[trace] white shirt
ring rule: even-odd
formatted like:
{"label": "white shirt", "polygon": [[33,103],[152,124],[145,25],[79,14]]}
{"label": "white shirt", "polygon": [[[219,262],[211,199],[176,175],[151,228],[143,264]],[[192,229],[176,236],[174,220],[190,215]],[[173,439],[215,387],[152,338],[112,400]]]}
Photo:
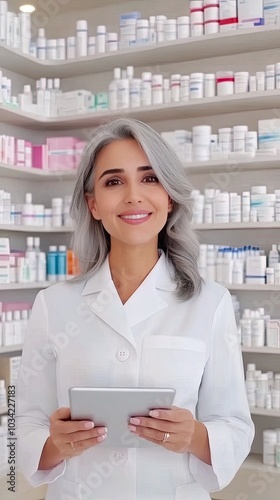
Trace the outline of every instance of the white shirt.
{"label": "white shirt", "polygon": [[[112,280],[108,260],[88,280],[78,284],[61,283],[39,292],[35,300],[23,349],[22,359],[17,382],[17,430],[20,469],[33,487],[48,482],[47,500],[167,500],[176,499],[209,500],[209,492],[220,490],[230,483],[250,450],[254,435],[254,425],[251,419],[245,388],[242,358],[230,294],[225,288],[213,282],[203,284],[201,293],[186,301],[179,301],[175,293],[176,285],[173,279],[173,268],[163,252],[150,273],[124,305],[122,303]],[[211,467],[192,455],[175,453],[157,445],[150,448],[128,448],[116,449],[94,446],[79,456],[62,462],[51,470],[37,471],[43,446],[49,435],[49,417],[58,407],[69,407],[68,389],[72,386],[134,386],[173,387],[177,390],[174,405],[190,410],[195,418],[205,424],[208,432],[212,462]]]}

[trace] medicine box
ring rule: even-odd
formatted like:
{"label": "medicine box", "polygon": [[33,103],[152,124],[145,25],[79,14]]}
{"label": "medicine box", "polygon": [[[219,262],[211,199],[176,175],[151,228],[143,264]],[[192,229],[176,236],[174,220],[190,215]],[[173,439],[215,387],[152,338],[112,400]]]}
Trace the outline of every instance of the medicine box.
{"label": "medicine box", "polygon": [[238,19],[239,27],[245,27],[247,28],[256,26],[260,26],[264,25],[264,11],[263,0],[238,0]]}
{"label": "medicine box", "polygon": [[48,148],[46,144],[42,145],[33,145],[32,148],[32,167],[35,168],[45,170],[49,169],[48,168]]}
{"label": "medicine box", "polygon": [[0,370],[0,379],[5,379],[5,383],[7,390],[9,385],[15,385],[17,377],[21,359],[21,356],[16,356],[14,357],[1,357]]}
{"label": "medicine box", "polygon": [[259,120],[258,124],[259,140],[259,149],[261,150],[272,149],[276,149],[280,150],[280,119],[272,119],[268,120]]}
{"label": "medicine box", "polygon": [[48,158],[48,166],[49,170],[70,170],[75,169],[76,165],[75,159],[76,157],[76,152],[75,150],[77,139],[73,137],[56,137],[52,138],[47,138]]}
{"label": "medicine box", "polygon": [[266,263],[267,259],[266,256],[254,256],[246,258],[246,265],[245,284],[255,284],[264,285],[266,281]]}
{"label": "medicine box", "polygon": [[280,321],[278,320],[269,320],[271,321],[267,321],[266,328],[266,344],[268,347],[275,348],[280,348]]}
{"label": "medicine box", "polygon": [[238,20],[237,4],[237,0],[220,0],[220,32],[227,31],[234,29],[236,29]]}
{"label": "medicine box", "polygon": [[268,26],[276,25],[280,24],[280,0],[264,0],[264,15],[265,25]]}

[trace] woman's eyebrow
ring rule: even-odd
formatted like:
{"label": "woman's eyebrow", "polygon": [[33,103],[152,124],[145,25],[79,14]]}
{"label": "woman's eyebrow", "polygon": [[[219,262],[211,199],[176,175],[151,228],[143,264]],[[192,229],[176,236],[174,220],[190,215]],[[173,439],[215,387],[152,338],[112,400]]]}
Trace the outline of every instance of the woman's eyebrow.
{"label": "woman's eyebrow", "polygon": [[[125,172],[124,169],[111,169],[104,171],[101,175],[98,180],[99,180],[104,176],[110,174],[124,173]],[[150,166],[141,166],[137,168],[137,171],[147,171],[152,170],[152,167]]]}

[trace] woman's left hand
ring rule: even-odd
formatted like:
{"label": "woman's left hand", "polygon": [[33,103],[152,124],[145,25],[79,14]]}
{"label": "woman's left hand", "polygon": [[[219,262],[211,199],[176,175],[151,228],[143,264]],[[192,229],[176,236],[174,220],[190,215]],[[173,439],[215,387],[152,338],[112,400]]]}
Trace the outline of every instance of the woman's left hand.
{"label": "woman's left hand", "polygon": [[194,436],[195,428],[195,420],[192,414],[189,410],[184,409],[174,406],[172,406],[170,410],[165,410],[161,409],[150,412],[151,417],[134,417],[130,419],[129,429],[138,436],[154,443],[162,446],[169,450],[179,453],[187,452],[188,448],[191,444]]}

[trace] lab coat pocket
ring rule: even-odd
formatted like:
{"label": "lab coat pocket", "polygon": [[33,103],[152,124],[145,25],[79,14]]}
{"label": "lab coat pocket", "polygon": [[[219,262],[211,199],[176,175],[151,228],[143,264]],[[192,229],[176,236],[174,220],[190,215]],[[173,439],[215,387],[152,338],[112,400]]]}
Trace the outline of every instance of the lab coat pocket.
{"label": "lab coat pocket", "polygon": [[208,492],[201,487],[198,483],[194,482],[189,484],[178,486],[176,489],[175,500],[207,500],[211,499],[211,498]]}
{"label": "lab coat pocket", "polygon": [[140,366],[140,373],[141,385],[164,387],[171,387],[176,389],[176,399],[173,404],[183,403],[182,397],[184,394],[184,403],[196,397],[203,373],[206,360],[206,347],[205,343],[195,338],[191,337],[158,335],[144,337],[143,341],[142,356]]}

